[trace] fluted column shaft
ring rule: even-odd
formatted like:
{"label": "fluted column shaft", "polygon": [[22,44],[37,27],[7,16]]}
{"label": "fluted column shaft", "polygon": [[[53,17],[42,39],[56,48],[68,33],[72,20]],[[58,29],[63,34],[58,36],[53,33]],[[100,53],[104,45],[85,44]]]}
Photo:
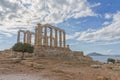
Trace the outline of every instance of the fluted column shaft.
{"label": "fluted column shaft", "polygon": [[37,45],[37,41],[38,43],[37,39],[38,41],[37,36],[37,32],[38,34],[37,30],[38,31],[36,27],[35,31],[35,35],[34,44]]}
{"label": "fluted column shaft", "polygon": [[47,27],[43,27],[45,28],[44,31],[44,45],[47,46],[48,45],[47,42]]}
{"label": "fluted column shaft", "polygon": [[30,35],[29,40],[30,38],[29,42],[31,45],[32,38],[32,34],[30,32]]}
{"label": "fluted column shaft", "polygon": [[39,24],[38,26],[37,36],[38,42],[38,46],[41,46],[42,44],[42,28]]}
{"label": "fluted column shaft", "polygon": [[54,43],[55,47],[58,47],[58,38],[57,29],[55,29],[55,41],[54,39],[55,42]]}
{"label": "fluted column shaft", "polygon": [[59,46],[62,47],[62,35],[60,30],[59,33]]}
{"label": "fluted column shaft", "polygon": [[66,47],[66,34],[67,33],[63,32],[63,45],[65,49]]}
{"label": "fluted column shaft", "polygon": [[52,28],[50,28],[50,47],[52,47],[53,42],[52,38],[53,40],[52,35],[53,37],[52,32]]}
{"label": "fluted column shaft", "polygon": [[29,30],[27,33],[27,43],[30,44],[31,44],[31,32]]}
{"label": "fluted column shaft", "polygon": [[17,43],[21,42],[20,41],[20,31],[18,31],[17,39]]}
{"label": "fluted column shaft", "polygon": [[24,32],[24,43],[26,43],[26,32]]}
{"label": "fluted column shaft", "polygon": [[24,43],[29,43],[29,31],[26,31],[26,42]]}

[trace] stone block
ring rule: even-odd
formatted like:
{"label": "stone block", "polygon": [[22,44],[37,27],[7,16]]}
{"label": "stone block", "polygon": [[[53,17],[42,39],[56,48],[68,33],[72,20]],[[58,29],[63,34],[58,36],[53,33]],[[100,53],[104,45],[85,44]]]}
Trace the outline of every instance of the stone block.
{"label": "stone block", "polygon": [[100,65],[92,65],[89,67],[94,68],[102,68],[102,66]]}
{"label": "stone block", "polygon": [[45,69],[44,65],[43,64],[33,63],[33,67],[37,69]]}
{"label": "stone block", "polygon": [[98,76],[96,80],[111,80],[111,78],[109,78],[102,76]]}

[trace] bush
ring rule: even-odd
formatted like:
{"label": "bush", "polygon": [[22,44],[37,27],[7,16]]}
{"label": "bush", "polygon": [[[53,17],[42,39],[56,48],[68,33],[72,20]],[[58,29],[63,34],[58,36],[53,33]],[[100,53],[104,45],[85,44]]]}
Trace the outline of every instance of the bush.
{"label": "bush", "polygon": [[107,59],[107,63],[112,62],[114,64],[115,63],[115,59],[109,58]]}
{"label": "bush", "polygon": [[22,52],[23,53],[21,58],[23,59],[24,58],[24,54],[25,52],[32,53],[33,53],[34,48],[31,44],[25,43],[16,43],[12,48],[12,50],[18,52]]}

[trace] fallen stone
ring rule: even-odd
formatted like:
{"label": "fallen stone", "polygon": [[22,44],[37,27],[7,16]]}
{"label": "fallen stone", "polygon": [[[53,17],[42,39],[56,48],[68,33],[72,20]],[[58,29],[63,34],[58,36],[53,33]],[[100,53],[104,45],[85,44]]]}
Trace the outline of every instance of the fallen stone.
{"label": "fallen stone", "polygon": [[23,61],[20,63],[30,67],[33,67],[33,62]]}
{"label": "fallen stone", "polygon": [[45,69],[44,65],[43,64],[33,63],[33,67],[37,69]]}
{"label": "fallen stone", "polygon": [[96,80],[111,80],[111,78],[109,78],[102,76],[98,76]]}
{"label": "fallen stone", "polygon": [[112,70],[119,71],[120,71],[120,66],[116,66],[112,68]]}
{"label": "fallen stone", "polygon": [[96,68],[102,68],[102,66],[100,65],[92,65],[89,67]]}

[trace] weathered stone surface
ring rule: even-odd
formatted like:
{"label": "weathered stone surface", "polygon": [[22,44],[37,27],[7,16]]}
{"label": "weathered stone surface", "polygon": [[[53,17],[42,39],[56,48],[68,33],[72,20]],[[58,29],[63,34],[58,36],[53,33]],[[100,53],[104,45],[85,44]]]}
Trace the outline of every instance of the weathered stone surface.
{"label": "weathered stone surface", "polygon": [[111,78],[109,78],[102,76],[98,76],[96,80],[111,80]]}
{"label": "weathered stone surface", "polygon": [[92,68],[102,68],[102,66],[100,65],[91,65]]}
{"label": "weathered stone surface", "polygon": [[[20,33],[23,32],[24,34],[24,43],[28,43],[31,44],[31,35],[33,34],[35,35],[34,44],[35,42],[34,47],[34,55],[36,58],[41,57],[55,57],[59,59],[75,60],[82,61],[92,61],[92,59],[90,57],[86,56],[84,56],[83,52],[79,51],[72,51],[69,49],[69,45],[67,48],[66,43],[66,35],[65,31],[61,29],[48,24],[43,24],[45,25],[39,24],[38,24],[35,30],[35,33],[31,32],[27,30],[28,31],[19,30],[18,33],[18,43],[20,40]],[[55,36],[53,35],[54,33],[55,35]],[[22,56],[17,56],[20,57]],[[32,57],[31,55],[30,57]]]}
{"label": "weathered stone surface", "polygon": [[33,67],[37,69],[45,69],[44,65],[43,64],[33,63]]}
{"label": "weathered stone surface", "polygon": [[30,67],[33,67],[33,62],[23,61],[20,63]]}
{"label": "weathered stone surface", "polygon": [[13,63],[17,63],[21,62],[21,58],[12,58]]}
{"label": "weathered stone surface", "polygon": [[89,56],[84,56],[83,52],[75,51],[66,50],[59,48],[61,49],[53,48],[44,48],[38,49],[40,48],[35,48],[35,53],[37,54],[34,54],[38,57],[54,57],[60,59],[74,60],[81,61],[92,61],[92,58],[88,57]]}

